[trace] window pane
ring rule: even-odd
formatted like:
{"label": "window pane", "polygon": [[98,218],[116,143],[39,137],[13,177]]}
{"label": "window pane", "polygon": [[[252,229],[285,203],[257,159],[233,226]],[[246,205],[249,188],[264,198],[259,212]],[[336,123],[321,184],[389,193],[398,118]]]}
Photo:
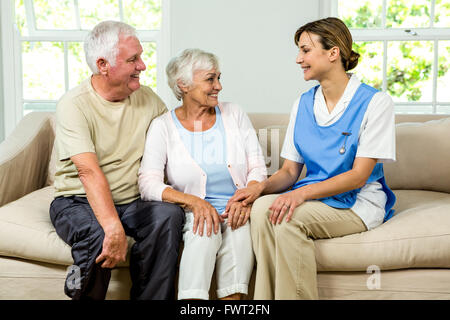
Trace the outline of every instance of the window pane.
{"label": "window pane", "polygon": [[338,5],[338,15],[346,24],[350,28],[361,28],[382,27],[382,0],[366,0],[362,1],[344,0],[339,0]]}
{"label": "window pane", "polygon": [[120,21],[118,1],[116,0],[78,0],[78,5],[80,14],[80,18],[81,28],[87,30],[91,30],[95,25],[104,20],[113,20]]}
{"label": "window pane", "polygon": [[387,78],[387,89],[389,93],[395,101],[421,101],[425,102],[432,101],[432,74],[433,52],[433,42],[429,41],[394,41],[388,43]]}
{"label": "window pane", "polygon": [[395,113],[410,114],[431,114],[433,113],[433,109],[431,105],[395,105],[394,110],[395,108]]}
{"label": "window pane", "polygon": [[49,100],[57,100],[64,92],[64,55],[63,44],[60,42],[22,42],[22,59],[23,81],[23,95],[24,99],[32,100],[36,99]]}
{"label": "window pane", "polygon": [[76,23],[73,4],[73,0],[34,0],[33,2],[37,29],[76,29]]}
{"label": "window pane", "polygon": [[142,42],[143,51],[142,58],[146,66],[146,70],[141,74],[140,81],[141,84],[151,87],[152,89],[156,91],[156,87],[157,81],[156,83],[157,73],[157,65],[156,67],[157,62],[156,45],[154,42]]}
{"label": "window pane", "polygon": [[387,3],[386,26],[396,28],[411,28],[426,27],[430,26],[431,0],[388,0]]}
{"label": "window pane", "polygon": [[440,106],[438,104],[437,109],[437,113],[440,114],[450,114],[450,105]]}
{"label": "window pane", "polygon": [[26,21],[26,17],[25,8],[23,0],[15,0],[15,20],[17,27],[19,31],[22,36],[26,36],[29,34],[28,31],[28,26]]}
{"label": "window pane", "polygon": [[36,103],[32,102],[34,103],[24,103],[23,112],[24,116],[29,113],[34,111],[47,112],[52,112],[56,110],[56,102],[52,103],[53,102]]}
{"label": "window pane", "polygon": [[439,50],[439,54],[438,61],[439,61],[437,85],[437,102],[450,102],[450,41],[440,41],[438,44]]}
{"label": "window pane", "polygon": [[353,46],[353,50],[360,54],[359,62],[355,69],[350,71],[355,73],[359,78],[363,82],[372,86],[379,90],[382,90],[383,70],[383,42],[379,41],[374,41],[372,42],[355,42]]}
{"label": "window pane", "polygon": [[161,0],[122,0],[123,5],[124,15],[125,22],[133,26],[137,29],[159,30],[161,22]]}
{"label": "window pane", "polygon": [[436,27],[450,27],[450,1],[448,0],[436,0],[435,9],[435,22],[434,22]]}
{"label": "window pane", "polygon": [[91,72],[86,62],[85,57],[83,46],[83,43],[79,42],[72,42],[67,44],[68,52],[69,88],[70,89],[78,85],[91,74]]}

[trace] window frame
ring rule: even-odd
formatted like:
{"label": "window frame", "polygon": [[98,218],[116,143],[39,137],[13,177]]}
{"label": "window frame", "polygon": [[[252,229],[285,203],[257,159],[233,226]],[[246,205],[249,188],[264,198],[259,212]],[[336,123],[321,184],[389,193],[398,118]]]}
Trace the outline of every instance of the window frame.
{"label": "window frame", "polygon": [[[0,5],[1,37],[2,55],[4,115],[3,119],[5,135],[7,137],[23,117],[25,103],[56,103],[58,100],[44,100],[24,99],[23,94],[22,49],[22,42],[33,42],[37,41],[62,42],[64,46],[64,84],[65,92],[69,90],[68,67],[68,42],[83,42],[88,30],[52,30],[36,29],[32,0],[24,0],[28,31],[28,35],[24,36],[20,34],[15,21],[15,0],[1,0]],[[137,34],[141,42],[154,42],[156,46],[157,61],[156,70],[157,91],[159,96],[165,101],[170,101],[171,93],[169,88],[165,85],[166,79],[164,68],[170,58],[170,23],[169,19],[170,5],[170,0],[161,0],[161,23],[160,30],[137,30]],[[123,21],[122,1],[118,0],[120,20]],[[78,16],[77,21],[77,27],[80,27],[80,21]],[[77,1],[75,1],[75,12],[77,12]]]}
{"label": "window frame", "polygon": [[[437,101],[438,60],[439,56],[439,41],[443,41],[450,40],[450,28],[434,27],[435,0],[431,0],[430,23],[430,27],[418,28],[370,28],[365,29],[359,28],[349,28],[354,41],[379,41],[383,43],[383,67],[382,65],[383,74],[382,91],[387,92],[387,59],[388,61],[387,50],[389,41],[433,41],[432,90],[432,96],[431,101],[423,102],[412,101],[404,102],[394,101],[395,106],[432,106],[432,114],[437,114],[437,106],[450,106],[450,101]],[[320,0],[320,8],[322,17],[327,17],[329,16],[338,17],[338,0]],[[383,0],[383,15],[382,19],[384,27],[386,20],[386,12],[387,0]],[[407,111],[400,111],[396,110],[396,113],[410,113]],[[411,110],[411,113],[418,113],[414,110]]]}

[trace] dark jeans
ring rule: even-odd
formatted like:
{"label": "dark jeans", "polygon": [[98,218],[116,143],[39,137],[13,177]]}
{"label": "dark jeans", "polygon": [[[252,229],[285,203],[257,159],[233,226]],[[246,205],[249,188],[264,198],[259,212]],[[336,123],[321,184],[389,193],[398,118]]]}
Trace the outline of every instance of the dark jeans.
{"label": "dark jeans", "polygon": [[[132,283],[130,295],[131,299],[142,300],[157,299],[155,300],[174,299],[174,283],[183,225],[185,217],[183,209],[174,204],[156,201],[149,202],[138,199],[128,204],[115,206],[127,236],[134,237],[135,243],[131,249],[130,264],[130,272]],[[73,299],[93,299],[100,300],[105,298],[111,274],[111,269],[101,267],[95,260],[101,252],[104,236],[104,232],[97,220],[86,198],[82,197],[73,196],[69,197],[59,197],[53,200],[50,207],[50,217],[58,235],[68,244],[72,247],[72,256],[74,260],[74,264],[68,273],[64,288],[65,293]]]}

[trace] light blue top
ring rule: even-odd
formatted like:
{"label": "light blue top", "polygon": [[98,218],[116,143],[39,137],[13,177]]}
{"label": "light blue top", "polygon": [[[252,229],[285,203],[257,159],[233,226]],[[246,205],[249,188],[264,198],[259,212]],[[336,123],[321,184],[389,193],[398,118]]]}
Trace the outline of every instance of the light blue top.
{"label": "light blue top", "polygon": [[172,110],[171,113],[181,138],[185,146],[192,158],[201,168],[207,176],[205,200],[209,202],[216,209],[219,214],[222,214],[229,199],[234,193],[236,189],[234,183],[227,167],[227,157],[226,136],[220,110],[216,105],[215,109],[216,115],[216,120],[213,126],[209,129],[205,131],[200,131],[192,132],[183,127],[175,113],[175,109]]}

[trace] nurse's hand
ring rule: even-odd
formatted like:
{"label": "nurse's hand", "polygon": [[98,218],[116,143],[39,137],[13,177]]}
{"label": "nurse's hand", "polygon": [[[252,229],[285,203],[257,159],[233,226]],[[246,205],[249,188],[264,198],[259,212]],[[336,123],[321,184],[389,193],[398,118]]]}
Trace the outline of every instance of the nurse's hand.
{"label": "nurse's hand", "polygon": [[228,207],[229,207],[229,209],[225,211],[222,215],[223,218],[228,218],[227,223],[228,226],[232,228],[232,230],[234,230],[245,224],[248,220],[250,216],[251,209],[251,205],[244,206],[242,202],[232,202]]}
{"label": "nurse's hand", "polygon": [[207,201],[198,197],[192,196],[192,199],[187,206],[194,216],[193,233],[196,234],[198,229],[198,235],[203,236],[204,226],[206,221],[206,228],[207,236],[210,236],[213,229],[215,234],[219,233],[220,223],[225,220],[219,215],[214,207]]}
{"label": "nurse's hand", "polygon": [[302,195],[301,188],[279,195],[268,209],[271,210],[271,214],[269,216],[269,220],[274,224],[280,224],[282,221],[286,213],[286,222],[289,222],[295,209],[300,205],[306,201]]}
{"label": "nurse's hand", "polygon": [[242,202],[243,205],[246,206],[253,203],[262,193],[265,187],[263,182],[259,182],[253,181],[249,183],[247,187],[236,190],[234,195],[230,198],[226,206],[226,213],[230,208],[231,204],[235,202]]}

